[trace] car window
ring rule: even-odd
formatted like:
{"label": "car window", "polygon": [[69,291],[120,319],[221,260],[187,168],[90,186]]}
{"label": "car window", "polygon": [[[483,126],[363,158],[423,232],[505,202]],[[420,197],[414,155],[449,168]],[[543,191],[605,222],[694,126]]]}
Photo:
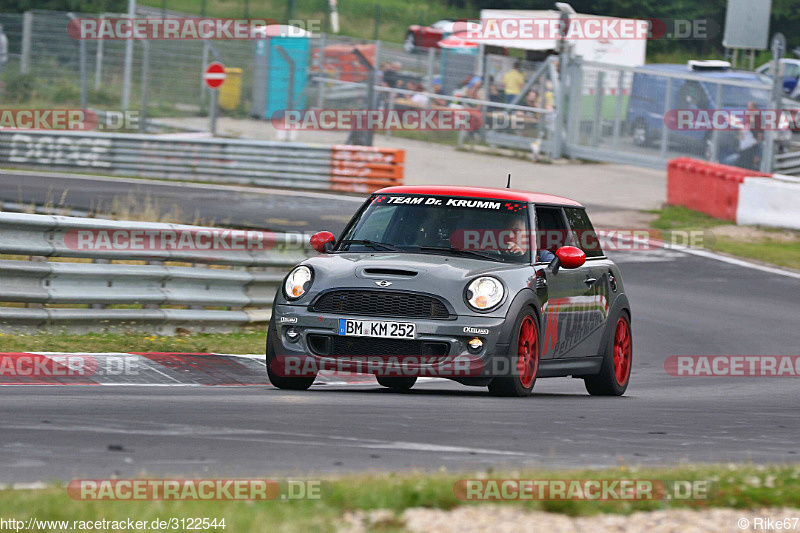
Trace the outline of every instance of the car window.
{"label": "car window", "polygon": [[585,210],[578,208],[565,208],[565,212],[571,228],[571,232],[574,242],[579,248],[585,252],[587,258],[594,257],[600,257],[604,255],[597,235],[593,227]]}
{"label": "car window", "polygon": [[[530,263],[530,228],[527,203],[510,200],[454,197],[434,195],[387,195],[373,195],[366,209],[357,215],[340,241],[374,241],[390,247],[398,252],[456,254],[479,257],[502,261],[520,263]],[[339,245],[338,251],[374,251],[374,244],[359,242],[347,242]]]}
{"label": "car window", "polygon": [[677,95],[676,109],[707,109],[709,106],[709,101],[704,89],[699,82],[690,80],[685,83],[680,88]]}
{"label": "car window", "polygon": [[785,66],[785,70],[784,75],[788,77],[800,77],[800,68],[797,64],[791,63],[786,63]]}
{"label": "car window", "polygon": [[536,247],[540,254],[541,260],[541,251],[545,250],[550,252],[554,252],[559,248],[566,245],[571,244],[568,227],[561,208],[553,207],[536,207],[535,211],[536,215],[536,230],[535,237]]}

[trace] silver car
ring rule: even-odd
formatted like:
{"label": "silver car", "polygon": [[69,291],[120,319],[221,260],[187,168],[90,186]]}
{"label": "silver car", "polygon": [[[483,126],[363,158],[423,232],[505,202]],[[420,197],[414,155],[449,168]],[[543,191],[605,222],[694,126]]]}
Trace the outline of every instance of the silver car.
{"label": "silver car", "polygon": [[583,205],[557,196],[507,189],[431,186],[385,188],[371,195],[350,221],[337,241],[330,232],[315,233],[310,244],[321,254],[305,260],[289,273],[275,299],[267,339],[267,365],[271,384],[284,389],[307,390],[321,371],[373,373],[381,385],[400,390],[410,389],[420,377],[445,377],[466,385],[487,386],[493,396],[529,396],[537,378],[569,376],[583,379],[590,395],[622,395],[628,386],[632,362],[631,310],[618,267],[604,253]]}

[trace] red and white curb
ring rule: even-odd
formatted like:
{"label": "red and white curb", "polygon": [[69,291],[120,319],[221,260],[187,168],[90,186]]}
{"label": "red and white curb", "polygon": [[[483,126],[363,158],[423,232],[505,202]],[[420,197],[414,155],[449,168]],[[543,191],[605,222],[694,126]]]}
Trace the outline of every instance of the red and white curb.
{"label": "red and white curb", "polygon": [[[66,353],[58,352],[20,352],[8,353],[0,352],[0,385],[95,385],[118,386],[271,386],[267,377],[265,356],[261,354],[232,354],[153,352]],[[346,373],[321,372],[313,386],[378,385],[374,376]]]}

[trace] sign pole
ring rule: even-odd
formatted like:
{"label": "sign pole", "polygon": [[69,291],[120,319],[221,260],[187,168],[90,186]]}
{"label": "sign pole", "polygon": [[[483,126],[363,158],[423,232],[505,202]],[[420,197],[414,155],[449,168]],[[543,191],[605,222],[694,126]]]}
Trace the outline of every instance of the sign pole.
{"label": "sign pole", "polygon": [[216,136],[216,124],[218,109],[218,89],[224,82],[226,78],[226,74],[224,66],[218,62],[214,62],[207,67],[203,77],[206,84],[211,90],[211,99],[209,112],[210,130],[212,136]]}
{"label": "sign pole", "polygon": [[211,91],[210,116],[210,130],[212,137],[216,136],[217,107],[218,97],[218,90],[215,89]]}

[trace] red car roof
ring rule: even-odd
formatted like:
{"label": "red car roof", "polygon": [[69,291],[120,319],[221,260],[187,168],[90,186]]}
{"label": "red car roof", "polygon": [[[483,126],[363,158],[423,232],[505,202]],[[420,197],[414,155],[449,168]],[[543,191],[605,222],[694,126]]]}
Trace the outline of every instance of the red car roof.
{"label": "red car roof", "polygon": [[558,196],[519,190],[502,188],[490,188],[458,186],[396,186],[382,189],[375,192],[375,194],[412,194],[469,197],[510,200],[543,204],[556,204],[583,207],[580,203],[570,199]]}

